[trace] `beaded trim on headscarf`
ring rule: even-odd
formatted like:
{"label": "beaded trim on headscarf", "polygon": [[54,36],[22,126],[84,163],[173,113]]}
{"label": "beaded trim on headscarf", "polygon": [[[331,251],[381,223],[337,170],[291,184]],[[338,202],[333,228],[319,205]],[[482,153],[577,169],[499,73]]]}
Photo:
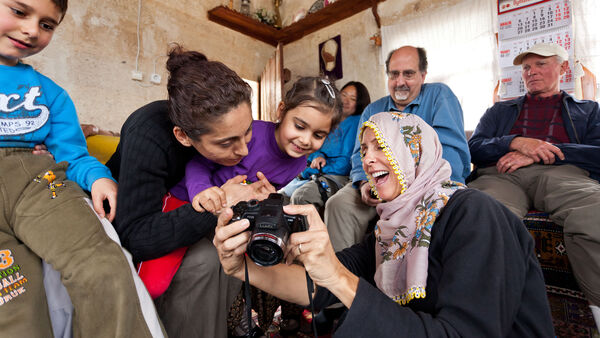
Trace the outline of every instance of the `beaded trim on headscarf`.
{"label": "beaded trim on headscarf", "polygon": [[[364,131],[367,127],[371,128],[375,134],[376,139],[378,143],[383,149],[384,154],[390,163],[397,178],[400,184],[401,188],[400,194],[404,193],[406,189],[406,182],[404,174],[400,168],[396,159],[391,149],[385,140],[382,134],[377,125],[370,121],[365,121],[361,129],[360,138],[362,138]],[[370,175],[367,175],[368,180],[372,190],[378,199],[381,200],[375,187],[375,183],[373,179]],[[361,161],[363,161],[363,154],[364,153],[360,152],[361,157]]]}
{"label": "beaded trim on headscarf", "polygon": [[400,296],[396,296],[392,298],[392,300],[402,305],[406,305],[407,304],[412,300],[416,298],[425,298],[426,296],[426,292],[424,287],[420,286],[414,286],[416,287],[412,287],[405,293]]}

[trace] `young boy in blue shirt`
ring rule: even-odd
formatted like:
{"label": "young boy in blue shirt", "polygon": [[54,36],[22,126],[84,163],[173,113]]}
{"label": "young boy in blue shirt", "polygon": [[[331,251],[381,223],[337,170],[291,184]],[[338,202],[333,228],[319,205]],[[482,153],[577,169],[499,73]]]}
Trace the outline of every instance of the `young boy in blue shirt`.
{"label": "young boy in blue shirt", "polygon": [[[102,218],[106,215],[102,204],[106,199],[110,206],[109,221],[114,217],[117,187],[108,169],[88,154],[86,145],[72,101],[64,90],[31,67],[20,62],[22,58],[38,53],[48,45],[67,8],[67,0],[0,0],[0,324],[3,336],[15,336],[38,337],[51,336],[52,332],[44,290],[41,258],[49,263],[60,273],[74,305],[73,331],[75,336],[92,337],[150,337],[151,333],[146,325],[127,260],[120,247],[107,236],[97,216],[84,200],[85,195],[81,188],[91,191],[94,208]],[[36,144],[45,144],[54,158],[31,154]]]}

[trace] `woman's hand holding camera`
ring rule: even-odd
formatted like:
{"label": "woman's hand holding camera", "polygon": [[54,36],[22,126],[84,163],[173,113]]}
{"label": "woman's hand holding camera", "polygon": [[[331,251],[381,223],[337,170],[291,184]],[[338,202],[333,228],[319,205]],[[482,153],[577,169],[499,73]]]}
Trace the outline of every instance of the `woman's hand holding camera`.
{"label": "woman's hand holding camera", "polygon": [[289,205],[284,207],[284,212],[295,215],[305,215],[309,226],[307,230],[302,232],[297,232],[291,235],[287,243],[285,260],[287,264],[291,264],[295,260],[302,263],[315,283],[319,285],[324,286],[331,283],[331,279],[335,279],[335,268],[336,264],[340,264],[331,245],[326,227],[313,205]]}
{"label": "woman's hand holding camera", "polygon": [[225,273],[239,279],[244,280],[244,261],[247,244],[250,238],[250,232],[245,230],[249,227],[250,223],[246,218],[239,221],[228,224],[234,214],[231,208],[226,208],[219,216],[217,226],[215,229],[215,235],[213,239],[213,243],[216,247],[221,264]]}
{"label": "woman's hand holding camera", "polygon": [[287,253],[286,260],[288,264],[296,260],[302,263],[315,284],[328,289],[333,293],[348,307],[352,304],[358,285],[358,277],[353,274],[343,266],[336,256],[330,241],[326,226],[321,219],[317,211],[313,205],[289,205],[284,207],[284,212],[291,214],[298,214],[306,216],[309,227],[307,231],[301,232],[297,232],[291,235],[286,249]]}
{"label": "woman's hand holding camera", "polygon": [[[304,273],[303,269],[291,263],[295,260],[303,264],[310,276],[317,285],[327,288],[333,293],[348,307],[352,304],[358,284],[358,278],[345,268],[337,258],[330,242],[326,227],[313,205],[290,205],[284,207],[284,212],[291,215],[303,215],[307,216],[308,230],[292,233],[286,246],[285,259],[287,266],[281,264],[270,267],[259,267],[249,261],[250,279],[251,283],[280,298],[299,303],[306,301],[306,283],[302,282]],[[246,231],[250,223],[245,219],[228,224],[233,214],[232,209],[228,208],[220,214],[213,241],[225,273],[239,279],[244,280],[244,267],[245,253],[250,236],[250,232]],[[272,283],[275,279],[279,283]]]}

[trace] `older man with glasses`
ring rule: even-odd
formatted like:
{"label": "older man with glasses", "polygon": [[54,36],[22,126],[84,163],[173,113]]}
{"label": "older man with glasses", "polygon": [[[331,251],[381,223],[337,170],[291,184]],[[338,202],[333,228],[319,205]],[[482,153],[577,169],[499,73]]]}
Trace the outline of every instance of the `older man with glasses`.
{"label": "older man with glasses", "polygon": [[[470,155],[464,131],[463,113],[459,101],[447,85],[440,83],[424,83],[427,72],[427,58],[425,49],[409,46],[404,46],[390,52],[386,61],[389,95],[369,104],[361,115],[359,126],[373,115],[380,112],[395,111],[416,114],[435,129],[443,146],[443,158],[449,162],[452,168],[452,179],[463,183],[470,172]],[[339,251],[360,241],[365,233],[369,222],[376,214],[375,206],[382,201],[374,198],[361,164],[360,147],[357,139],[352,156],[351,181],[327,201],[324,216],[334,250]]]}

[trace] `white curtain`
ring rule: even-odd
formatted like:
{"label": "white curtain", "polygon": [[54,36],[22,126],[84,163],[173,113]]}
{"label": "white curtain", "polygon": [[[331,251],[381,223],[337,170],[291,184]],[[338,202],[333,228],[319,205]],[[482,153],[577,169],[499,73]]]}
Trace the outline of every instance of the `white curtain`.
{"label": "white curtain", "polygon": [[459,99],[463,110],[466,130],[473,130],[486,109],[493,104],[493,92],[497,82],[497,49],[495,35],[496,0],[468,0],[451,6],[429,11],[424,15],[389,26],[382,26],[382,58],[385,59],[390,51],[404,45],[411,45],[426,48],[429,64],[426,82],[442,82],[448,85]]}
{"label": "white curtain", "polygon": [[[571,0],[573,13],[573,19],[575,57],[578,60],[592,72],[596,75],[596,80],[600,79],[600,0]],[[596,100],[600,100],[600,90],[596,90]]]}

